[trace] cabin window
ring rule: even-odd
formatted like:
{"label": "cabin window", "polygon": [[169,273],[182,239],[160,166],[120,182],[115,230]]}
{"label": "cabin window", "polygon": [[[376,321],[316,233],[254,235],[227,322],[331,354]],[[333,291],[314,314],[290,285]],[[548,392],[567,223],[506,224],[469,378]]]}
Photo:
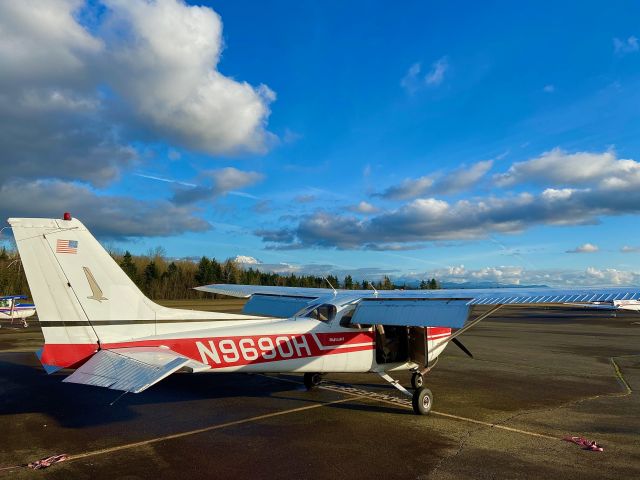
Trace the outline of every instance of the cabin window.
{"label": "cabin window", "polygon": [[336,314],[336,306],[329,304],[323,304],[315,308],[310,312],[306,315],[310,318],[313,318],[324,322],[328,322],[334,319]]}
{"label": "cabin window", "polygon": [[360,325],[356,324],[352,324],[352,319],[355,312],[355,307],[346,308],[340,320],[340,326],[344,327],[345,328],[360,328]]}

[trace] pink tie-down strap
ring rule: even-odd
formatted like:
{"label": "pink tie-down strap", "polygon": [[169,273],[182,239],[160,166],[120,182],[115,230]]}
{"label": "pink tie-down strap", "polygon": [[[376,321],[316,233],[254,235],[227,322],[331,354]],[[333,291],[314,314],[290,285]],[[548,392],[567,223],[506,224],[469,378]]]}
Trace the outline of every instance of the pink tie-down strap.
{"label": "pink tie-down strap", "polygon": [[62,462],[68,459],[68,454],[57,454],[59,455],[54,455],[32,462],[27,465],[29,468],[37,470],[46,468],[56,463]]}
{"label": "pink tie-down strap", "polygon": [[584,450],[602,452],[604,449],[594,441],[591,441],[583,437],[575,436],[566,436],[563,440],[579,445]]}

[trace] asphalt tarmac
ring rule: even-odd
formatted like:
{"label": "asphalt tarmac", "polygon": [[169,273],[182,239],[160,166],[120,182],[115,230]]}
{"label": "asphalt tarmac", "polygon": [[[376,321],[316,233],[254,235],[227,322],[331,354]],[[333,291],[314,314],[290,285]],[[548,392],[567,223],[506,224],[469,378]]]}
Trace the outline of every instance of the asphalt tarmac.
{"label": "asphalt tarmac", "polygon": [[[106,479],[285,478],[407,478],[428,479],[528,478],[567,479],[640,478],[640,316],[624,313],[612,318],[608,312],[553,310],[505,310],[460,337],[476,358],[471,360],[451,344],[435,369],[424,380],[435,396],[434,412],[428,417],[417,417],[401,394],[373,374],[327,375],[323,386],[307,393],[298,375],[258,375],[236,374],[173,375],[147,391],[118,398],[118,392],[86,386],[60,383],[65,374],[46,375],[32,352],[43,342],[37,326],[21,329],[0,328],[0,478]],[[70,454],[70,460],[36,472],[20,465],[56,453]],[[568,435],[584,436],[601,444],[605,452],[590,452],[561,439]],[[408,386],[408,374],[397,375]]]}

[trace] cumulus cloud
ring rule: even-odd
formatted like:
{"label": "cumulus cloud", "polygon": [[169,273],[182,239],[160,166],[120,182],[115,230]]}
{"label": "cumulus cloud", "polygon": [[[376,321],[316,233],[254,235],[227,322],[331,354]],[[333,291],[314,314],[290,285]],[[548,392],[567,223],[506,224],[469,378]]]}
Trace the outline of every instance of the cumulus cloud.
{"label": "cumulus cloud", "polygon": [[589,243],[585,243],[571,250],[569,250],[565,253],[594,253],[599,251],[599,247],[596,245]]}
{"label": "cumulus cloud", "polygon": [[[18,2],[0,2],[0,124],[0,164],[3,168],[0,185],[7,192],[20,180],[43,191],[45,184],[60,193],[63,184],[82,193],[99,212],[99,201],[115,204],[132,200],[134,210],[144,211],[159,205],[166,211],[173,211],[184,219],[175,224],[186,229],[203,229],[204,221],[188,223],[185,219],[196,220],[191,209],[165,203],[141,202],[121,197],[99,195],[95,189],[107,186],[142,161],[134,145],[154,139],[178,147],[212,154],[265,151],[273,140],[266,128],[270,104],[276,96],[266,85],[255,86],[223,75],[217,68],[223,45],[221,18],[210,8],[188,5],[178,0],[105,0],[94,2],[75,0],[26,0]],[[200,196],[212,196],[231,191],[227,184],[246,185],[228,170],[204,179],[208,182]],[[170,161],[179,161],[181,155],[171,147],[168,156]],[[166,231],[157,224],[140,234]],[[123,229],[116,228],[112,234],[120,235]],[[91,18],[89,29],[82,21]],[[37,179],[59,181],[46,183]],[[37,215],[44,215],[44,206]]]}
{"label": "cumulus cloud", "polygon": [[188,231],[199,232],[210,230],[211,226],[205,221],[195,216],[193,210],[186,207],[180,207],[166,201],[144,201],[129,197],[122,197],[99,195],[88,187],[69,182],[36,180],[28,182],[20,181],[13,181],[0,185],[0,218],[15,217],[60,217],[63,212],[69,211],[75,216],[81,219],[94,234],[99,236],[117,238],[143,236],[170,236]]}
{"label": "cumulus cloud", "polygon": [[531,285],[555,287],[611,286],[640,285],[640,273],[616,269],[600,269],[589,267],[583,270],[561,269],[528,269],[521,266],[505,265],[476,268],[468,268],[463,265],[457,265],[425,271],[404,272],[393,268],[347,268],[331,264],[269,263],[264,263],[249,256],[239,256],[235,258],[248,259],[248,261],[239,261],[239,265],[245,268],[256,268],[263,271],[285,274],[308,275],[336,275],[340,280],[349,274],[356,281],[369,280],[373,281],[388,276],[397,284],[417,285],[423,279],[435,278],[439,282],[447,284],[447,288],[454,288],[458,285],[473,286],[491,285],[512,286],[524,286]]}
{"label": "cumulus cloud", "polygon": [[620,251],[623,253],[635,253],[640,252],[640,246],[632,246],[626,245],[622,247]]}
{"label": "cumulus cloud", "polygon": [[436,181],[432,189],[433,193],[440,194],[450,194],[459,192],[474,186],[485,177],[493,165],[493,160],[488,160],[475,163],[468,167],[464,165],[454,170]]}
{"label": "cumulus cloud", "polygon": [[479,181],[483,179],[493,165],[493,160],[488,160],[475,163],[470,166],[464,165],[444,175],[438,175],[424,176],[414,179],[405,179],[400,183],[389,187],[378,195],[385,199],[396,200],[415,198],[428,194],[451,194],[466,190],[476,185]]}
{"label": "cumulus cloud", "polygon": [[104,52],[104,46],[101,40],[94,37],[77,22],[74,14],[84,3],[80,0],[62,0],[55,2],[39,0],[26,0],[18,2],[0,2],[0,21],[2,40],[0,44],[0,57],[3,67],[0,77],[0,84],[4,87],[14,87],[23,82],[33,86],[48,86],[52,83],[70,84],[78,88],[91,87],[89,71],[90,59]]}
{"label": "cumulus cloud", "polygon": [[268,144],[270,135],[264,129],[270,111],[269,106],[276,94],[265,85],[253,86],[222,75],[217,69],[223,44],[221,19],[211,8],[188,5],[176,0],[159,0],[152,2],[141,0],[105,0],[109,10],[104,32],[109,64],[109,77],[116,92],[125,100],[136,119],[142,126],[163,137],[190,148],[214,154],[234,152],[239,150],[264,151]]}
{"label": "cumulus cloud", "polygon": [[524,278],[525,268],[518,266],[509,266],[487,267],[476,269],[468,269],[463,265],[457,265],[430,271],[429,275],[441,282],[455,283],[485,283],[487,282],[506,285],[520,285]]}
{"label": "cumulus cloud", "polygon": [[584,284],[600,285],[604,284],[615,285],[629,285],[633,284],[637,285],[640,277],[637,273],[628,271],[623,271],[616,269],[597,269],[593,267],[589,267],[586,271],[586,277],[584,280]]}
{"label": "cumulus cloud", "polygon": [[[91,34],[77,20],[78,10],[89,7],[79,0],[58,1],[28,0],[23,2],[0,2],[0,108],[2,161],[26,177],[44,176],[65,179],[78,179],[103,185],[117,178],[119,170],[130,166],[136,158],[135,150],[122,139],[123,134],[131,137],[143,130],[145,135],[172,141],[185,147],[210,153],[230,153],[243,150],[262,151],[268,146],[270,134],[264,129],[274,95],[266,86],[255,87],[224,76],[216,69],[222,46],[222,24],[218,15],[209,8],[188,6],[176,0],[132,1],[110,0],[105,2],[105,21]],[[104,95],[105,87],[116,94]]]}
{"label": "cumulus cloud", "polygon": [[487,267],[476,269],[466,269],[463,264],[419,274],[420,277],[435,278],[441,282],[456,284],[471,283],[494,283],[504,285],[543,285],[555,287],[599,286],[608,285],[614,286],[627,285],[638,285],[640,281],[640,275],[636,272],[613,269],[597,269],[593,267],[589,267],[584,270],[538,269],[526,269],[520,266],[505,266]]}
{"label": "cumulus cloud", "polygon": [[[435,198],[419,198],[366,218],[360,218],[347,214],[330,212],[321,210],[299,217],[295,226],[280,230],[268,230],[269,236],[260,235],[273,248],[296,248],[309,247],[355,249],[384,249],[387,245],[416,244],[432,241],[455,240],[471,240],[486,237],[492,233],[519,233],[535,225],[574,225],[597,224],[601,217],[640,213],[640,176],[635,174],[637,162],[630,160],[616,160],[612,153],[598,154],[583,153],[584,158],[594,158],[610,168],[604,178],[593,173],[573,173],[563,169],[561,174],[549,172],[539,174],[579,184],[586,184],[589,177],[594,184],[583,188],[547,188],[539,193],[502,194],[483,198],[450,202]],[[523,174],[519,166],[510,170],[514,176]],[[537,172],[539,166],[534,163]]]}
{"label": "cumulus cloud", "polygon": [[629,36],[626,40],[622,40],[618,38],[613,38],[614,52],[619,55],[623,55],[629,53],[638,52],[640,49],[640,45],[638,39],[634,36]]}
{"label": "cumulus cloud", "polygon": [[615,152],[611,150],[602,153],[594,152],[583,152],[569,153],[559,148],[554,149],[527,161],[514,163],[506,173],[495,175],[497,185],[505,187],[523,183],[533,183],[549,185],[580,186],[599,183],[603,186],[622,187],[631,183],[636,184],[640,179],[640,163],[629,159],[618,159]]}
{"label": "cumulus cloud", "polygon": [[4,126],[0,129],[1,161],[8,170],[0,182],[16,174],[29,178],[42,176],[66,179],[77,179],[103,185],[117,178],[119,170],[132,164],[136,156],[134,149],[121,142],[111,124],[103,118],[101,98],[96,91],[94,74],[92,69],[93,61],[104,53],[104,43],[90,34],[75,20],[74,13],[83,3],[76,1],[53,2],[28,0],[23,2],[0,2],[0,122]]}
{"label": "cumulus cloud", "polygon": [[205,171],[201,173],[201,178],[205,184],[185,189],[177,189],[174,194],[173,199],[174,202],[181,205],[212,199],[219,196],[232,193],[255,198],[254,196],[234,191],[237,189],[247,187],[259,182],[264,178],[263,174],[253,171],[244,171],[230,167]]}

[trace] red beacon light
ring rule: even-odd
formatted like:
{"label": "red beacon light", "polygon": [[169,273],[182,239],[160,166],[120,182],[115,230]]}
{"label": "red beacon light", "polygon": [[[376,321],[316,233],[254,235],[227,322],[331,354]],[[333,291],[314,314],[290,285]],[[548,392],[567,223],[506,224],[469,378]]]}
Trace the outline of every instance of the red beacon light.
{"label": "red beacon light", "polygon": [[72,219],[72,217],[70,213],[69,212],[65,212],[63,216],[63,220],[67,221],[71,221]]}

